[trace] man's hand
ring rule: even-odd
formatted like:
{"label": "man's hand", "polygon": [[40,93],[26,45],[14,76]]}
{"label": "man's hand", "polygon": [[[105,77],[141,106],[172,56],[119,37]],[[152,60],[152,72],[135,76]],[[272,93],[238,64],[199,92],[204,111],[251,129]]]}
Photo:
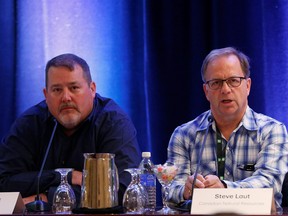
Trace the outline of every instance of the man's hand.
{"label": "man's hand", "polygon": [[[33,195],[28,197],[22,198],[22,199],[25,205],[28,203],[36,201],[35,200],[36,195]],[[42,201],[47,202],[48,202],[47,196],[45,194],[42,193],[38,195],[40,196]]]}
{"label": "man's hand", "polygon": [[82,172],[78,171],[74,171],[76,170],[72,171],[72,183],[73,185],[77,185],[81,186],[82,184]]}
{"label": "man's hand", "polygon": [[[194,188],[225,188],[225,187],[219,178],[215,175],[208,175],[204,177],[198,173]],[[194,179],[194,175],[188,177],[185,184],[183,196],[185,200],[190,199],[191,199],[192,193],[192,187]]]}
{"label": "man's hand", "polygon": [[205,188],[225,188],[225,187],[221,181],[218,177],[219,176],[213,175],[209,175],[205,176],[205,181],[203,183],[205,186]]}
{"label": "man's hand", "polygon": [[[183,195],[186,200],[191,198],[192,194],[192,187],[194,179],[194,175],[188,177],[185,184],[184,191]],[[203,182],[205,181],[205,179],[202,175],[198,174],[197,177],[196,181],[195,182],[195,186],[193,187],[198,188],[205,188],[205,186]]]}

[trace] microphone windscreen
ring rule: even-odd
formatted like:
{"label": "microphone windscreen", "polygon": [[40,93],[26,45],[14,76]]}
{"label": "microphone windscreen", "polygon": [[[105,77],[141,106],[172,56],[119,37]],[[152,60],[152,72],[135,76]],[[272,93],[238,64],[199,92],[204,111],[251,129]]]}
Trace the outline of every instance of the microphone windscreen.
{"label": "microphone windscreen", "polygon": [[211,115],[207,117],[209,118],[208,119],[209,123],[211,123],[215,120],[214,119],[212,115]]}

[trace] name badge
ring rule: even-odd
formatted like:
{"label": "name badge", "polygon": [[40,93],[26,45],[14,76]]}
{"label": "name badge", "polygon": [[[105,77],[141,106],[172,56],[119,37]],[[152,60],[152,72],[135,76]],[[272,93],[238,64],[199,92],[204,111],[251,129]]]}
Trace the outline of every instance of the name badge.
{"label": "name badge", "polygon": [[252,215],[267,215],[271,214],[273,192],[272,188],[222,188],[217,188],[201,189],[195,188],[193,195],[193,199],[191,207],[191,214],[205,214],[228,213],[232,213]]}
{"label": "name badge", "polygon": [[21,194],[18,192],[1,192],[0,195],[0,214],[9,214],[18,213],[22,213],[25,207],[22,198]]}

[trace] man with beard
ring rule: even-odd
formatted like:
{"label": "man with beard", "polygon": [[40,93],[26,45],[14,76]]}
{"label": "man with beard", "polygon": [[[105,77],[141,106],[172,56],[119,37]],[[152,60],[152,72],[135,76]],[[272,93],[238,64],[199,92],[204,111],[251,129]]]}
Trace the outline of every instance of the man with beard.
{"label": "man with beard", "polygon": [[125,190],[130,181],[130,176],[124,169],[138,166],[141,159],[134,125],[129,118],[112,99],[102,97],[96,91],[96,84],[92,81],[89,67],[85,60],[73,54],[62,54],[48,61],[46,68],[46,85],[43,92],[46,99],[23,113],[13,124],[8,134],[3,140],[0,146],[0,191],[17,191],[21,193],[25,204],[34,201],[37,190],[37,178],[51,135],[57,121],[58,122],[53,140],[40,181],[40,195],[42,200],[52,202],[53,193],[60,182],[60,174],[54,170],[58,168],[72,168],[75,170],[69,173],[68,182],[72,185],[79,205],[82,180],[82,173],[84,162],[83,153],[115,153],[115,163],[118,169],[120,186],[119,193],[119,205]]}

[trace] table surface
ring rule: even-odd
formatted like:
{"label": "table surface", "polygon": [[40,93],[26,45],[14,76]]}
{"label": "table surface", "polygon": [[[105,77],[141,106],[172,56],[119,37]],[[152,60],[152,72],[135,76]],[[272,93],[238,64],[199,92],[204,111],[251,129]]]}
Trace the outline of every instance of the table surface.
{"label": "table surface", "polygon": [[[44,216],[42,215],[48,216],[57,215],[50,212],[29,212],[25,211],[25,212],[13,214],[13,216],[23,215],[40,216]],[[113,214],[98,213],[94,213],[84,212],[86,213],[66,214],[64,215],[67,216],[71,215],[88,216],[97,215],[102,216],[106,215],[111,215]],[[235,215],[236,216],[240,214],[230,213],[220,213],[218,214],[213,214],[216,216],[231,216]],[[175,214],[172,215],[178,216],[177,215],[181,216],[186,215],[190,215],[190,213],[186,211],[179,211]],[[135,215],[136,216],[138,214],[129,214],[121,213],[117,214],[118,213],[112,215],[123,216],[127,216],[127,215],[131,216]],[[158,216],[162,215],[160,214],[156,211],[154,212],[145,213],[145,215],[153,215],[155,216],[160,215]],[[283,216],[288,216],[288,207],[284,207],[283,210]],[[202,215],[194,215],[197,216],[204,216]],[[3,214],[0,214],[0,216],[3,216]],[[278,215],[276,214],[270,214],[273,215]],[[262,215],[257,215],[260,216],[264,216]],[[253,216],[255,216],[254,214]]]}

